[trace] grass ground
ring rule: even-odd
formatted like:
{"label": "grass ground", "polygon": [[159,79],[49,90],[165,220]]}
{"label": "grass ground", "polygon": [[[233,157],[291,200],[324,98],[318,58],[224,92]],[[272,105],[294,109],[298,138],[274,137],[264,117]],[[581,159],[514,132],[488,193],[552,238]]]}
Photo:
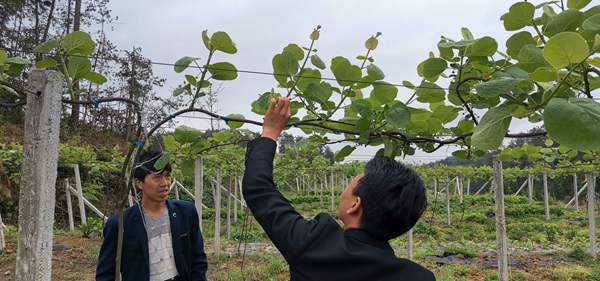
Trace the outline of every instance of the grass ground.
{"label": "grass ground", "polygon": [[[530,205],[524,197],[507,196],[506,201],[507,226],[510,252],[511,280],[600,281],[600,259],[593,259],[586,253],[588,245],[588,234],[587,217],[584,210],[563,209],[558,203],[551,205],[551,219],[545,222],[543,204],[537,202]],[[430,198],[428,210],[414,229],[415,244],[414,249],[415,261],[434,271],[438,280],[496,280],[494,203],[492,195],[466,196],[463,205],[457,197],[452,197],[452,224],[447,226],[443,199]],[[222,255],[215,255],[213,249],[213,212],[206,212],[204,227],[206,249],[209,254],[209,280],[289,280],[288,268],[284,260],[274,249],[256,222],[250,219],[244,236],[241,231],[244,215],[240,214],[238,221],[232,228],[231,239],[223,238]],[[93,280],[98,250],[101,240],[98,227],[85,227],[70,233],[59,229],[55,230],[55,249],[53,257],[53,280]],[[310,217],[320,212],[331,212],[329,199],[307,194],[288,193],[288,198],[303,215]],[[8,233],[8,250],[0,256],[0,280],[13,280],[16,248],[16,227],[10,226]],[[406,240],[404,236],[390,242],[400,257],[406,257]],[[245,236],[247,243],[246,255],[242,255],[244,243],[239,243]],[[226,226],[222,225],[222,230],[225,237]]]}

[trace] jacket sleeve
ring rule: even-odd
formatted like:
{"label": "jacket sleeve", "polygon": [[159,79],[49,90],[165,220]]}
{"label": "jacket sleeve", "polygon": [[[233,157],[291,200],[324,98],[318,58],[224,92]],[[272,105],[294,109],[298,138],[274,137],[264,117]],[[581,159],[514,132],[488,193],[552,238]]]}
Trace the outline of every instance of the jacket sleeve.
{"label": "jacket sleeve", "polygon": [[117,220],[116,216],[112,216],[107,222],[105,226],[103,231],[103,235],[104,239],[100,249],[97,267],[96,272],[96,281],[111,281],[115,280],[115,263],[117,243]]}
{"label": "jacket sleeve", "polygon": [[249,143],[246,154],[245,171],[242,186],[244,198],[253,215],[290,265],[316,237],[322,229],[326,226],[324,214],[318,216],[312,220],[306,220],[293,208],[288,200],[276,189],[273,179],[273,162],[276,146],[276,142],[268,138],[261,137]]}
{"label": "jacket sleeve", "polygon": [[205,252],[202,234],[200,230],[199,223],[199,219],[197,211],[194,205],[191,205],[192,211],[193,211],[191,216],[192,220],[191,225],[191,245],[192,249],[191,270],[191,281],[206,281],[206,274],[208,266],[207,257]]}

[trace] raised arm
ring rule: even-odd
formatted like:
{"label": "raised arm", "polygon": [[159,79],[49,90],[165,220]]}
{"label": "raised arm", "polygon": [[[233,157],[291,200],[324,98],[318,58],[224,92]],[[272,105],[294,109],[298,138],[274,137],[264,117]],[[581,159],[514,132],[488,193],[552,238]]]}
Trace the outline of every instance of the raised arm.
{"label": "raised arm", "polygon": [[249,143],[246,154],[245,171],[242,187],[245,200],[252,213],[276,246],[289,263],[293,263],[295,259],[320,232],[322,227],[326,226],[325,218],[321,215],[310,221],[305,220],[291,205],[289,201],[276,189],[273,179],[273,163],[276,147],[276,140],[288,121],[290,116],[289,100],[284,98],[271,102],[264,121],[262,137]]}

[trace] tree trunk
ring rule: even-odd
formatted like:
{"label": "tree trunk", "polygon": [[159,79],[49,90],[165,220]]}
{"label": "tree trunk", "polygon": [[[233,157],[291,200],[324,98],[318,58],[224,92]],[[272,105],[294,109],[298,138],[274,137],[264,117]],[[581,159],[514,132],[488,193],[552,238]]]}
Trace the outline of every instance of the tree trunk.
{"label": "tree trunk", "polygon": [[[74,16],[73,31],[80,31],[81,19],[81,0],[75,0],[75,9]],[[70,121],[70,127],[76,127],[78,124],[80,116],[80,104],[72,104],[71,114]],[[75,92],[72,97],[74,101],[79,101],[80,94],[77,93],[80,89],[79,81],[76,81],[73,86],[73,89]]]}

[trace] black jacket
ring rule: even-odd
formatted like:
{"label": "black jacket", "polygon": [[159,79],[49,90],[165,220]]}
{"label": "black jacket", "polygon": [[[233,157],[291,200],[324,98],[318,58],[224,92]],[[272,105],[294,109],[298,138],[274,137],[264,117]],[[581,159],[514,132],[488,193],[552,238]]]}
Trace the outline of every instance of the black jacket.
{"label": "black jacket", "polygon": [[[166,200],[169,215],[173,250],[176,267],[180,277],[186,281],[206,281],[207,259],[204,249],[203,241],[199,226],[198,214],[193,203],[185,201],[176,201]],[[141,214],[137,204],[124,211],[124,225],[123,248],[121,265],[122,281],[149,281],[149,260],[147,235],[142,220]],[[104,229],[104,239],[100,251],[96,274],[96,281],[115,281],[115,261],[117,242],[118,221],[116,216],[112,216],[107,222]]]}
{"label": "black jacket", "polygon": [[248,206],[257,220],[289,264],[291,280],[331,281],[335,280],[346,281],[358,280],[363,281],[388,280],[403,281],[426,281],[435,280],[434,275],[428,270],[409,260],[397,258],[388,242],[377,240],[361,229],[343,230],[330,215],[324,213],[318,214],[313,220],[305,220],[291,205],[275,187],[273,180],[273,161],[277,143],[267,138],[259,138],[249,143],[246,154],[246,167],[243,183],[243,194]]}

